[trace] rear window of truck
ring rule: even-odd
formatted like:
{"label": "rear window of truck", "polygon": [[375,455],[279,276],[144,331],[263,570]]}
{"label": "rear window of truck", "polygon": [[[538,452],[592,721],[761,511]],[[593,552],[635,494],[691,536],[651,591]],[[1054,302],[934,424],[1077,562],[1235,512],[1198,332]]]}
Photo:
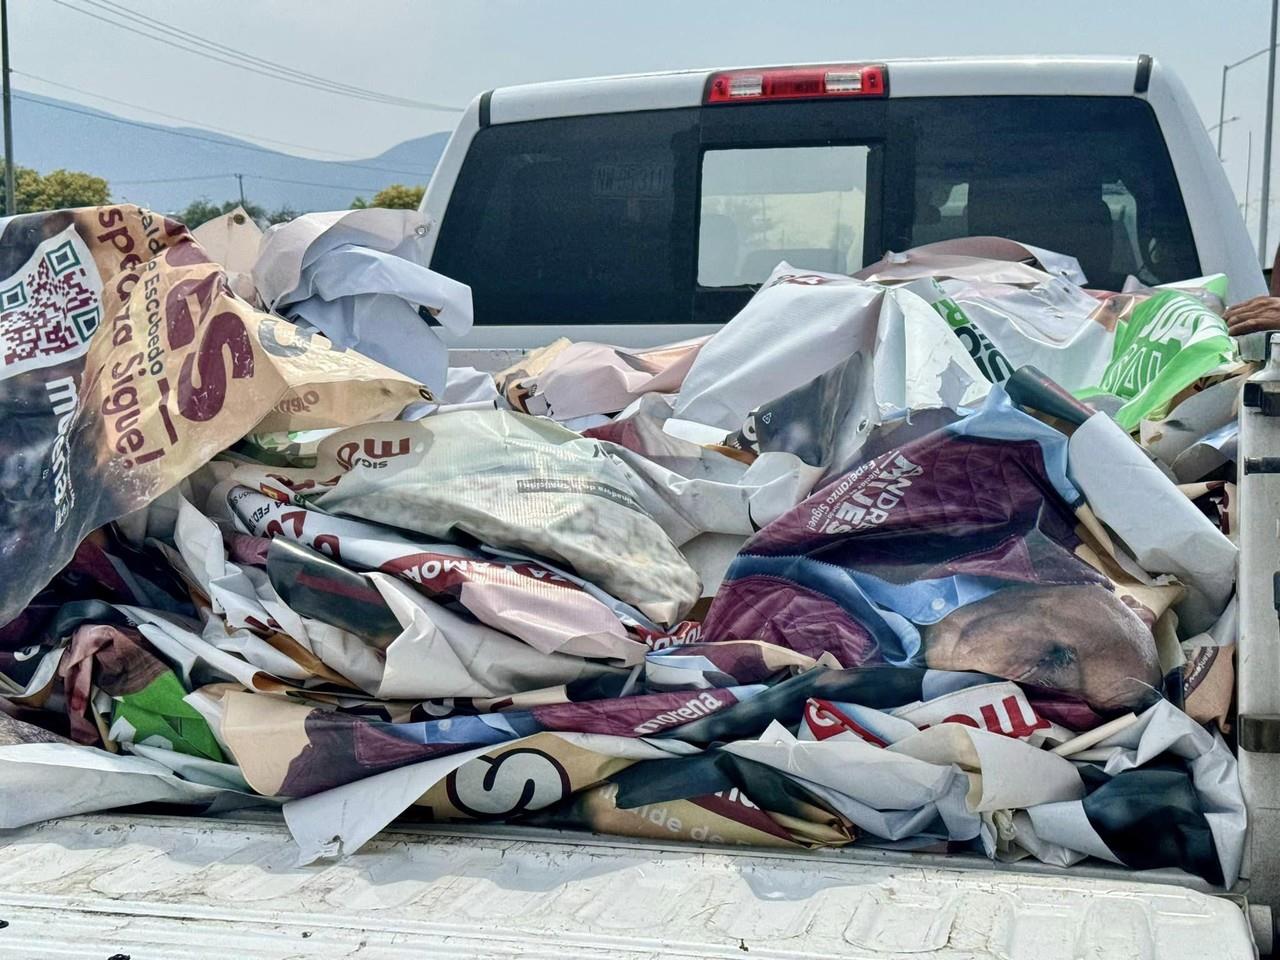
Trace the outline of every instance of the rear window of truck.
{"label": "rear window of truck", "polygon": [[1118,289],[1130,273],[1149,285],[1194,276],[1201,272],[1181,194],[1156,118],[1146,102],[1136,98],[1060,97],[962,97],[748,104],[551,119],[487,127],[474,138],[447,208],[432,266],[472,286],[478,324],[570,324],[723,322],[782,259],[807,269],[849,273],[893,250],[962,236],[999,235],[1076,256],[1093,287]]}

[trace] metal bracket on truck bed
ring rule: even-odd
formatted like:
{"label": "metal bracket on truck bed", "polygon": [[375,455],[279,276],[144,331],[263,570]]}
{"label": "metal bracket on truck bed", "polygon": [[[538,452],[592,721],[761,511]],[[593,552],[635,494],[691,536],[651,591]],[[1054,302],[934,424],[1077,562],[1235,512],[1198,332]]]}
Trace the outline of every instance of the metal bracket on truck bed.
{"label": "metal bracket on truck bed", "polygon": [[1280,415],[1280,358],[1277,354],[1280,342],[1273,333],[1268,333],[1264,355],[1258,359],[1267,359],[1267,366],[1247,381],[1244,386],[1242,402],[1245,407],[1259,411],[1263,416],[1270,417]]}
{"label": "metal bracket on truck bed", "polygon": [[1280,411],[1280,382],[1256,383],[1246,383],[1243,402],[1245,406],[1257,409],[1265,416],[1276,416]]}
{"label": "metal bracket on truck bed", "polygon": [[1243,473],[1248,474],[1273,474],[1280,473],[1280,457],[1245,457],[1243,463]]}

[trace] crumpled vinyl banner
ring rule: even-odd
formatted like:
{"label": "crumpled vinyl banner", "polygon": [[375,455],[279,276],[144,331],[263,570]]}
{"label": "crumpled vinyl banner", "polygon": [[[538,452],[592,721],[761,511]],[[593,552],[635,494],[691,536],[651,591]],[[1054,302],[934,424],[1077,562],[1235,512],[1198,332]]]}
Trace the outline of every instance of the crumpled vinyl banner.
{"label": "crumpled vinyl banner", "polygon": [[761,638],[813,655],[828,651],[849,667],[883,661],[981,672],[1074,694],[1105,710],[1147,703],[1161,679],[1150,626],[1114,592],[1112,581],[1080,557],[1074,509],[1083,499],[1067,475],[1067,437],[1012,407],[1002,389],[995,388],[979,412],[875,459],[827,486],[751,538],[731,567],[704,623],[706,640]]}
{"label": "crumpled vinyl banner", "polygon": [[[619,611],[580,584],[538,561],[510,559],[451,544],[414,541],[382,526],[351,519],[330,516],[315,509],[280,502],[248,488],[237,486],[228,489],[225,502],[231,513],[254,535],[272,537],[274,543],[291,541],[330,558],[329,563],[355,577],[351,569],[377,571],[398,576],[437,600],[457,603],[489,627],[509,633],[545,653],[561,652],[636,664],[644,654],[646,646],[630,635]],[[352,592],[333,589],[328,601],[318,589],[302,600],[308,615],[367,636],[372,622],[357,611]],[[285,600],[302,593],[299,581],[280,572],[278,588]],[[320,559],[304,562],[313,574]],[[306,581],[319,587],[318,576]]]}
{"label": "crumpled vinyl banner", "polygon": [[577,793],[568,806],[555,807],[527,818],[531,825],[565,827],[660,840],[680,839],[694,842],[775,847],[841,846],[856,839],[852,824],[825,801],[790,776],[763,765],[718,750],[685,757],[638,761],[613,775],[605,784]]}
{"label": "crumpled vinyl banner", "polygon": [[783,261],[742,310],[700,350],[684,380],[674,405],[676,417],[735,431],[741,428],[750,412],[803,386],[854,357],[860,370],[848,410],[830,411],[849,423],[840,430],[845,457],[850,457],[879,418],[895,411],[975,402],[987,393],[988,382],[956,339],[943,335],[947,325],[917,295],[834,274],[798,270]]}
{"label": "crumpled vinyl banner", "polygon": [[[73,736],[82,743],[95,745],[102,740],[164,744],[167,749],[220,761],[223,754],[202,716],[185,702],[186,688],[135,628],[105,624],[84,624],[75,629],[59,667]],[[116,736],[103,737],[94,722],[97,718],[96,692],[111,698],[110,716]]]}
{"label": "crumpled vinyl banner", "polygon": [[1096,390],[1083,390],[1078,394],[1086,399],[1095,392],[1115,395],[1127,401],[1115,414],[1116,421],[1127,430],[1134,430],[1142,419],[1163,414],[1168,405],[1181,391],[1212,370],[1235,359],[1238,351],[1222,317],[1191,295],[1177,290],[1163,290],[1122,307],[1110,361]]}
{"label": "crumpled vinyl banner", "polygon": [[1146,456],[1140,447],[1105,413],[1096,413],[1080,426],[1068,441],[1069,470],[1073,481],[1087,498],[1095,514],[1124,544],[1147,573],[1176,575],[1188,588],[1188,596],[1178,609],[1186,628],[1193,632],[1207,630],[1222,613],[1234,589],[1237,548]]}
{"label": "crumpled vinyl banner", "polygon": [[0,746],[0,794],[5,802],[0,807],[0,829],[11,829],[40,821],[151,802],[189,805],[210,813],[252,805],[271,804],[266,799],[181,778],[163,764],[147,757],[111,754],[96,748],[60,743],[31,742]]}
{"label": "crumpled vinyl banner", "polygon": [[1062,278],[1044,275],[1030,286],[928,277],[908,283],[905,288],[927,300],[944,319],[980,369],[992,382],[1003,383],[1020,367],[1031,364],[1069,391],[1096,386],[1104,375],[1114,345],[1115,318],[1094,296]]}
{"label": "crumpled vinyl banner", "polygon": [[[1209,732],[1165,700],[1150,707],[1131,725],[1097,745],[1110,754],[1101,767],[1106,777],[1093,777],[1090,791],[1082,800],[1048,804],[1028,809],[1038,838],[1136,869],[1176,865],[1230,889],[1238,877],[1243,857],[1247,813],[1239,789],[1235,758],[1221,737]],[[1165,761],[1175,757],[1184,762],[1173,767]]]}
{"label": "crumpled vinyl banner", "polygon": [[930,277],[941,277],[1033,287],[1049,275],[1080,286],[1087,286],[1087,279],[1075,257],[1000,237],[984,236],[957,238],[923,245],[901,252],[890,252],[883,258],[853,275],[858,279],[889,283],[900,283]]}
{"label": "crumpled vinyl banner", "polygon": [[653,517],[646,511],[635,493],[645,482],[597,441],[586,439],[550,421],[498,410],[463,410],[395,424],[371,424],[328,436],[320,445],[315,470],[242,466],[231,475],[235,481],[281,500],[433,537],[470,538],[496,548],[527,552],[560,563],[663,626],[678,623],[702,594],[697,576]]}
{"label": "crumpled vinyl banner", "polygon": [[267,307],[300,320],[329,337],[335,347],[355,349],[427,385],[438,394],[444,391],[448,362],[446,345],[427,323],[426,316],[456,336],[465,333],[473,324],[470,288],[426,268],[426,222],[418,211],[371,208],[307,214],[270,228],[264,236],[252,276]]}
{"label": "crumpled vinyl banner", "polygon": [[683,547],[702,534],[734,535],[743,538],[791,508],[809,492],[820,471],[807,466],[792,454],[782,452],[744,464],[729,448],[708,448],[665,432],[664,425],[671,419],[671,407],[664,398],[652,394],[643,398],[635,411],[626,418],[584,432],[584,436],[605,441],[605,449],[625,463],[639,481],[634,488],[643,505],[676,545]]}
{"label": "crumpled vinyl banner", "polygon": [[1198,379],[1237,357],[1237,350],[1221,316],[1185,290],[1157,289],[1137,294],[1118,294],[1100,302],[1078,287],[1055,276],[1029,287],[928,278],[909,283],[908,288],[929,300],[950,325],[989,379],[1002,383],[1019,367],[1031,364],[1082,399],[1115,396],[1122,401],[1114,417],[1125,430],[1134,430],[1144,418],[1163,416],[1168,404]]}
{"label": "crumpled vinyl banner", "polygon": [[470,820],[491,821],[511,819],[559,804],[578,792],[601,784],[614,774],[639,760],[660,759],[673,753],[642,740],[590,734],[561,734],[545,732],[494,747],[483,746],[388,771],[284,804],[284,816],[305,863],[353,852],[412,805],[417,814],[437,820]]}
{"label": "crumpled vinyl banner", "polygon": [[[254,690],[260,675],[281,691],[326,683],[384,700],[420,700],[439,697],[487,698],[511,695],[589,677],[625,673],[623,666],[554,651],[544,652],[417,592],[405,581],[384,572],[346,573],[360,582],[353,596],[365,610],[374,609],[363,625],[350,623],[350,610],[330,621],[323,618],[333,607],[317,600],[334,582],[333,571],[317,553],[308,558],[302,546],[269,548],[267,565],[293,562],[303,578],[290,584],[289,593],[302,597],[307,616],[286,604],[276,590],[271,572],[227,561],[217,527],[184,502],[175,534],[185,564],[219,616],[206,622],[198,651],[210,665]],[[277,568],[275,582],[288,571]]]}
{"label": "crumpled vinyl banner", "polygon": [[0,404],[10,455],[32,466],[0,478],[0,565],[7,573],[0,590],[0,623],[8,623],[71,556],[85,534],[147,503],[257,425],[334,426],[394,415],[422,395],[420,386],[359,354],[336,354],[323,338],[298,339],[289,324],[257,312],[229,292],[223,270],[208,260],[183,226],[130,205],[25,215],[4,221],[0,241],[0,360]]}
{"label": "crumpled vinyl banner", "polygon": [[710,690],[645,694],[600,701],[538,705],[496,713],[416,722],[388,723],[247,693],[227,693],[220,732],[255,790],[266,796],[304,797],[416,762],[485,745],[496,745],[546,731],[628,738],[650,737],[661,732],[678,733],[680,726],[747,700],[762,690],[758,685]]}
{"label": "crumpled vinyl banner", "polygon": [[677,390],[700,349],[711,338],[704,337],[642,350],[623,348],[588,342],[571,343],[562,339],[523,358],[513,366],[495,375],[504,395],[517,409],[563,422],[594,414],[615,414],[646,393],[671,393]]}

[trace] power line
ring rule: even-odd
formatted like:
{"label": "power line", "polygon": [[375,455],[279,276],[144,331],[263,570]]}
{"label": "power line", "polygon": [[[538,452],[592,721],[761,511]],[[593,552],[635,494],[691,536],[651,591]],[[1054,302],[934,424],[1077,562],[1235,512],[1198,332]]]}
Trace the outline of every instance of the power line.
{"label": "power line", "polygon": [[[169,35],[150,32],[137,23],[125,23],[62,0],[52,0],[63,7],[112,26],[207,59],[260,75],[305,87],[369,102],[434,111],[461,112],[462,108],[389,95],[329,80],[246,55],[223,45],[216,45],[163,23],[126,11],[135,21],[146,21],[155,30],[167,31]],[[97,0],[83,0],[116,15],[117,10],[102,4]]]}
{"label": "power line", "polygon": [[[107,16],[75,6],[62,0],[53,1],[73,11],[126,31],[202,57],[262,75],[333,93],[337,93],[368,101],[404,106],[421,106],[404,98],[398,98],[372,91],[344,90],[337,83],[319,78],[313,80],[289,76],[282,67],[270,64],[265,68],[256,65],[244,55],[237,52],[221,56],[221,51],[199,48],[210,47],[209,42],[190,34],[182,37],[183,32],[131,11],[124,12],[128,22],[122,23]],[[119,12],[94,0],[85,1],[113,15],[119,15]],[[162,31],[160,36],[141,27],[143,21]],[[163,36],[166,31],[171,37]]]}
{"label": "power line", "polygon": [[[144,129],[173,136],[207,142],[222,146],[268,154],[279,158],[279,152],[250,144],[233,142],[165,127],[103,114],[89,109],[81,109],[68,105],[49,101],[20,93],[14,93],[13,98],[50,108],[81,115],[100,120]],[[421,176],[422,172],[414,173],[408,171],[343,161],[316,161],[371,170],[383,173],[402,173],[415,176]]]}
{"label": "power line", "polygon": [[115,185],[136,185],[170,183],[203,181],[233,177],[236,173],[228,172],[196,176],[127,180],[110,179],[110,184]]}
{"label": "power line", "polygon": [[111,185],[142,185],[183,182],[204,181],[242,176],[251,180],[262,180],[283,183],[348,190],[361,190],[375,192],[381,189],[380,187],[364,185],[336,184],[276,177],[251,173],[224,172],[198,176],[128,180],[110,180]]}
{"label": "power line", "polygon": [[368,89],[303,71],[281,64],[277,61],[258,57],[236,48],[176,27],[164,21],[138,13],[110,0],[79,0],[92,6],[126,18],[131,21],[144,21],[152,28],[160,31],[184,43],[191,43],[234,59],[259,66],[274,74],[287,74],[307,85],[319,84],[339,93],[343,92],[363,98],[371,97],[394,105],[411,106],[426,109],[439,109],[459,111],[459,108],[413,100]]}
{"label": "power line", "polygon": [[274,177],[256,174],[243,174],[245,178],[270,181],[274,182],[319,187],[327,187],[335,189],[368,191],[375,192],[382,188],[374,186],[362,186],[343,184],[331,184],[302,180]]}
{"label": "power line", "polygon": [[132,20],[146,21],[151,27],[180,40],[198,45],[233,58],[257,64],[274,73],[285,73],[310,83],[317,83],[359,95],[376,97],[398,105],[429,106],[447,110],[460,112],[461,108],[432,104],[387,94],[299,70],[282,64],[275,60],[258,57],[237,48],[179,28],[159,19],[140,14],[112,0],[80,0],[100,9],[104,9]]}

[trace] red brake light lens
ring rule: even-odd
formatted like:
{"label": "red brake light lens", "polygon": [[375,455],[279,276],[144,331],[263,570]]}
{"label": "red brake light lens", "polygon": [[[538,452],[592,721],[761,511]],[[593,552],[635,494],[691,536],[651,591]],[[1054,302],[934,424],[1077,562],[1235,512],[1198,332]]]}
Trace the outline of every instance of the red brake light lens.
{"label": "red brake light lens", "polygon": [[838,97],[882,97],[887,95],[887,68],[883,65],[836,65],[830,66],[728,71],[712,75],[704,100],[708,103],[747,102],[793,99],[816,99]]}

